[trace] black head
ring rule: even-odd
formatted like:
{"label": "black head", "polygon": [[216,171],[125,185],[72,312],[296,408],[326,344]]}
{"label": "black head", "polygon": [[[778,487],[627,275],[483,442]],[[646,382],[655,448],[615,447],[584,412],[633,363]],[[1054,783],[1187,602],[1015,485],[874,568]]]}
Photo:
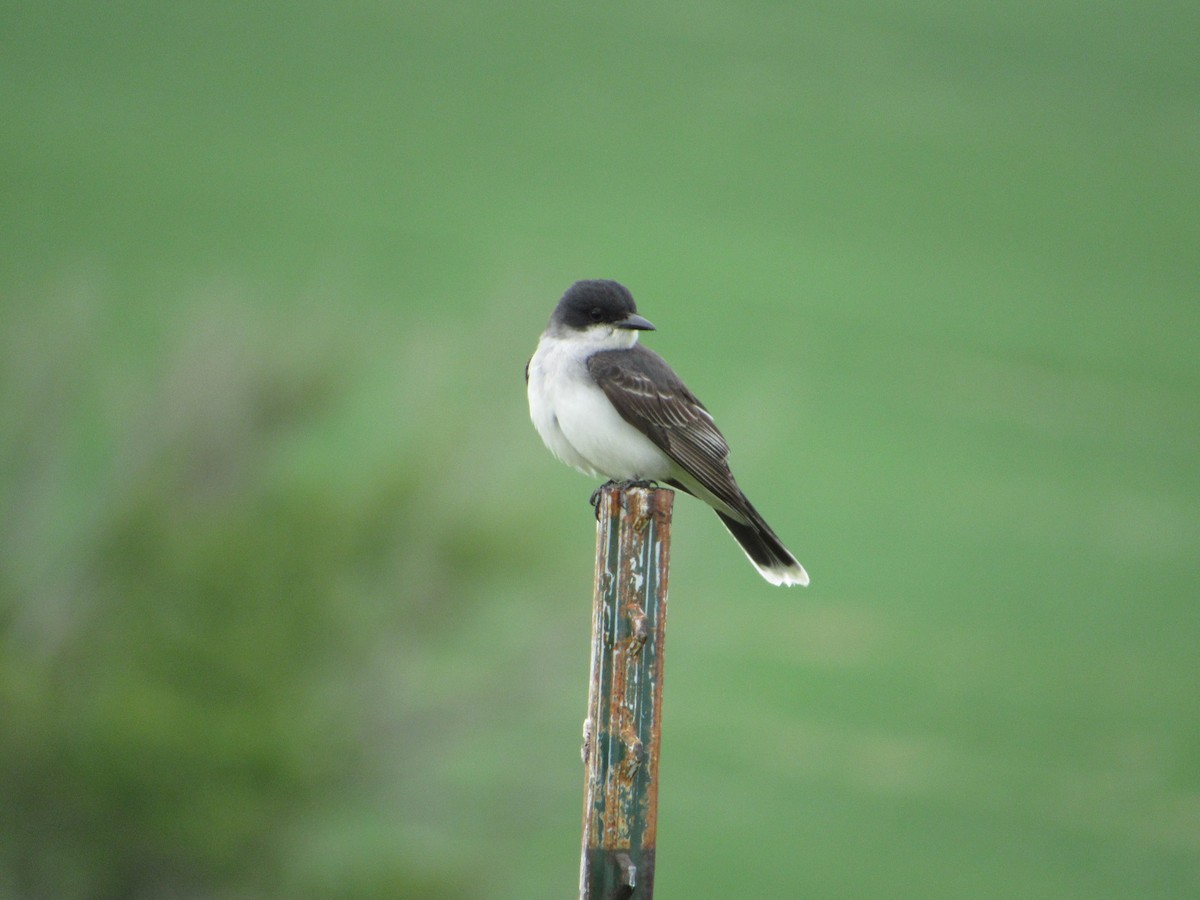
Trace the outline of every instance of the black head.
{"label": "black head", "polygon": [[582,280],[575,283],[565,292],[556,307],[551,319],[552,325],[578,330],[583,330],[596,326],[634,330],[654,330],[654,326],[644,318],[638,315],[634,298],[627,288],[615,281],[609,280]]}

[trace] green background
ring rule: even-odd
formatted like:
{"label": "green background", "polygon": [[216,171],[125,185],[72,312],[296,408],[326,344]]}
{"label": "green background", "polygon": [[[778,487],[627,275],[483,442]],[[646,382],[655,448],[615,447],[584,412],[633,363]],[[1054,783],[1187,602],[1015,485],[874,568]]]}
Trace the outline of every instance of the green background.
{"label": "green background", "polygon": [[577,881],[593,532],[588,481],[550,458],[528,422],[521,370],[557,297],[577,277],[613,277],[628,285],[659,330],[647,336],[717,416],[741,484],[812,574],[811,589],[774,589],[759,579],[707,509],[679,497],[674,531],[657,881],[658,897],[1198,897],[1200,875],[1200,6],[1183,2],[873,3],[3,3],[0,25],[0,896],[18,898],[568,897]]}

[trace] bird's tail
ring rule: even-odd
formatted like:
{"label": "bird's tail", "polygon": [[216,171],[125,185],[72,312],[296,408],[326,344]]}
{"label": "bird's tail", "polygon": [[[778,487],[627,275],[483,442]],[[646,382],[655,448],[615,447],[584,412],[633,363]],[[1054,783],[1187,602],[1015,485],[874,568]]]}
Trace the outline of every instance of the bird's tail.
{"label": "bird's tail", "polygon": [[718,510],[717,514],[761,575],[769,582],[775,585],[793,585],[808,586],[809,576],[803,567],[787,549],[769,526],[747,501],[748,521],[742,522]]}

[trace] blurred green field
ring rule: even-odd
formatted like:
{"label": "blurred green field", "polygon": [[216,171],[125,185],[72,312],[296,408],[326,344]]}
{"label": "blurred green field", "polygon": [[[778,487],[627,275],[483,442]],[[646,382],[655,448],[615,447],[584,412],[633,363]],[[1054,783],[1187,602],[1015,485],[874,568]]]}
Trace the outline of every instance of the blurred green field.
{"label": "blurred green field", "polygon": [[760,580],[709,512],[686,497],[676,503],[658,850],[657,897],[1188,898],[1200,893],[1200,7],[1175,2],[1000,5],[876,2],[839,4],[56,4],[0,6],[0,893],[3,898],[551,898],[572,896],[577,877],[593,526],[587,480],[551,459],[528,422],[521,371],[556,298],[577,277],[622,280],[660,330],[646,337],[717,415],[741,483],[814,577],[810,590],[775,590]]}

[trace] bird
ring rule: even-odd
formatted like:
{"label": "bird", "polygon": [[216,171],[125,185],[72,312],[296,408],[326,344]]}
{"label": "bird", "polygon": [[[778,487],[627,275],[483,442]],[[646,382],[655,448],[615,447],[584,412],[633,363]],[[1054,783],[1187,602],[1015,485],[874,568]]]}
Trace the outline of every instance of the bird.
{"label": "bird", "polygon": [[762,577],[774,585],[809,585],[808,574],[739,488],[728,464],[729,446],[709,412],[662,357],[639,343],[639,335],[657,328],[639,313],[631,292],[616,280],[576,280],[559,299],[525,371],[530,417],[543,442],[558,459],[590,477],[617,482],[658,482],[681,490],[710,505]]}

